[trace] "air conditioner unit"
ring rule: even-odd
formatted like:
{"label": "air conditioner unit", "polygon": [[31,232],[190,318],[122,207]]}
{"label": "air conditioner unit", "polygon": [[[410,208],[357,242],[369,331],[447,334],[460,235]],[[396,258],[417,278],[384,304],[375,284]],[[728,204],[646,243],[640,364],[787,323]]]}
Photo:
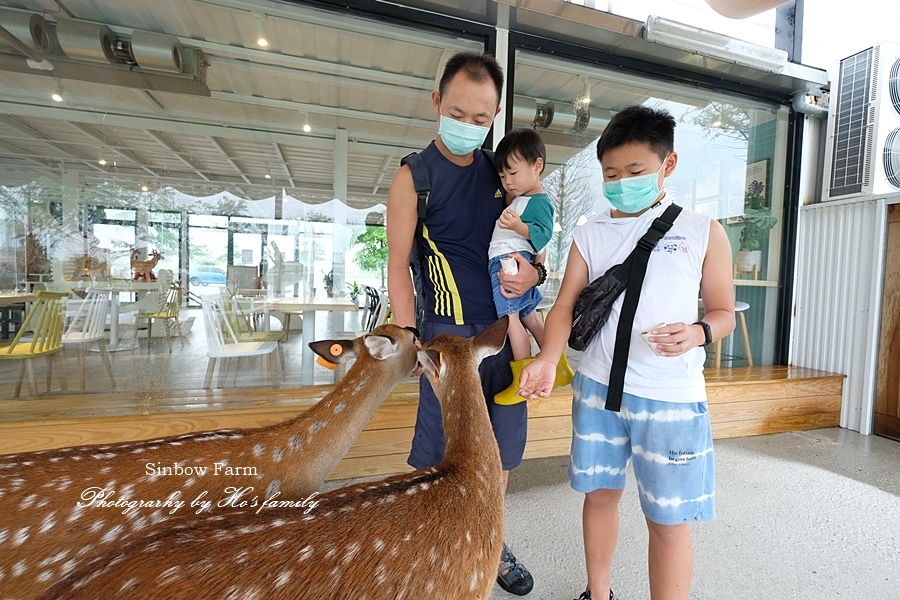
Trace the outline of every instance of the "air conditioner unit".
{"label": "air conditioner unit", "polygon": [[900,191],[900,46],[889,43],[882,43],[841,60],[837,87],[832,89],[832,105],[828,119],[823,194],[823,201],[829,201],[876,196]]}

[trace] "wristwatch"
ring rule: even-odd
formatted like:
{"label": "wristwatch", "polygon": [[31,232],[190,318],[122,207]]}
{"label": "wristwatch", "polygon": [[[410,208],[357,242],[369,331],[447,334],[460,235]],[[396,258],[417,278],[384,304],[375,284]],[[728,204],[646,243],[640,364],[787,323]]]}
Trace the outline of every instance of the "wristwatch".
{"label": "wristwatch", "polygon": [[693,323],[701,326],[704,332],[705,339],[701,346],[707,346],[712,343],[713,340],[710,325],[701,320]]}

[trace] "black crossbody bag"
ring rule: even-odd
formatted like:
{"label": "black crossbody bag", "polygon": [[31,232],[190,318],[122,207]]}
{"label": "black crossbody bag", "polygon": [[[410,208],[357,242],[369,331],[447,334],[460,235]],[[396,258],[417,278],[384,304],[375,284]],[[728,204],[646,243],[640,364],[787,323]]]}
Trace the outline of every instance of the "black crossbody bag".
{"label": "black crossbody bag", "polygon": [[625,296],[618,324],[605,409],[616,411],[620,410],[632,328],[642,285],[650,255],[659,241],[672,226],[683,208],[672,203],[653,223],[626,259],[621,263],[613,266],[583,289],[574,306],[572,328],[569,338],[569,346],[576,351],[583,351],[607,321],[614,301],[625,291]]}

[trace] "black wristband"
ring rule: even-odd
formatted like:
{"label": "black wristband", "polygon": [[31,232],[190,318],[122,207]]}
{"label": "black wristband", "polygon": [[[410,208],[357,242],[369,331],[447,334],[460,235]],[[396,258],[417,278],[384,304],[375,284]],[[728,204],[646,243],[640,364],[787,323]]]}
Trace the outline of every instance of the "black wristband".
{"label": "black wristband", "polygon": [[696,325],[700,325],[704,331],[705,341],[701,346],[707,346],[713,342],[711,330],[709,324],[701,320],[694,323]]}
{"label": "black wristband", "polygon": [[531,262],[532,266],[537,270],[538,274],[538,281],[535,285],[535,287],[542,285],[546,281],[547,277],[547,272],[546,268],[542,263],[538,262]]}

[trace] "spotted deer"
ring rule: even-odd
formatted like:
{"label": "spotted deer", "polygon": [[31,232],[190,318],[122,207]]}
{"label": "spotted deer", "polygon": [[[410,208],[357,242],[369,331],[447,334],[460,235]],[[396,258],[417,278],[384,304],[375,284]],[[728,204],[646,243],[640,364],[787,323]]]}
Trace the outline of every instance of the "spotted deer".
{"label": "spotted deer", "polygon": [[0,598],[32,598],[86,559],[122,543],[126,538],[170,519],[196,518],[197,513],[220,512],[269,498],[305,499],[312,496],[353,443],[370,418],[396,384],[417,368],[417,345],[412,332],[394,325],[385,325],[356,340],[332,340],[313,342],[310,347],[331,363],[345,363],[355,356],[357,360],[334,389],[308,410],[282,423],[256,429],[221,430],[139,442],[69,448],[0,457],[0,594]]}
{"label": "spotted deer", "polygon": [[256,598],[301,600],[356,599],[391,600],[422,598],[457,599],[488,599],[502,548],[503,500],[501,461],[489,419],[477,369],[481,359],[502,349],[509,319],[505,317],[470,340],[444,334],[425,344],[419,357],[441,403],[447,446],[444,460],[435,467],[339,489],[317,496],[315,505],[266,505],[250,511],[230,511],[164,529],[90,561],[41,596],[47,599],[139,598],[144,599]]}

